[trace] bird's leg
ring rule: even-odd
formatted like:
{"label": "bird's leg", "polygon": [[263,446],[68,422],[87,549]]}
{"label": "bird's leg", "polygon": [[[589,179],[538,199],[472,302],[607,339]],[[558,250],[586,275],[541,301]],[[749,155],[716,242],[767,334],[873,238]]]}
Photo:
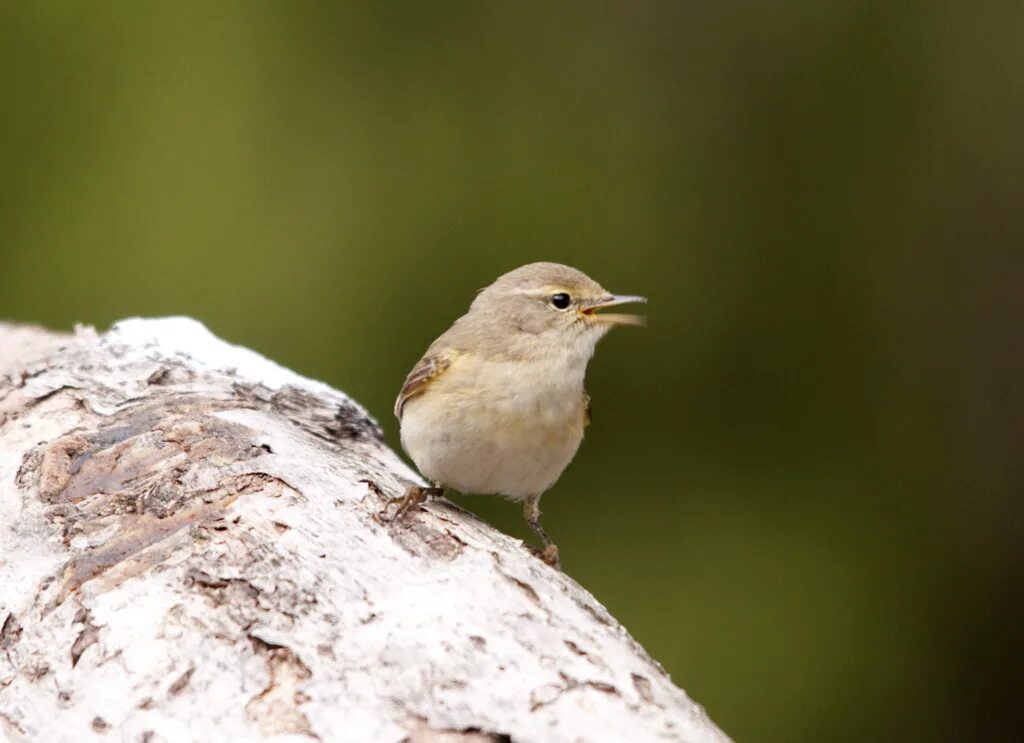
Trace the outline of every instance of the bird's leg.
{"label": "bird's leg", "polygon": [[[405,495],[389,498],[378,515],[382,521],[391,522],[398,520],[412,507],[422,504],[430,497],[435,497],[443,495],[444,487],[425,487],[413,484],[406,490]],[[398,506],[394,516],[387,518],[386,514],[394,503]]]}
{"label": "bird's leg", "polygon": [[526,497],[524,504],[524,517],[531,530],[539,537],[543,544],[543,549],[538,552],[538,556],[546,563],[560,570],[559,551],[539,522],[540,512],[539,505],[540,495]]}

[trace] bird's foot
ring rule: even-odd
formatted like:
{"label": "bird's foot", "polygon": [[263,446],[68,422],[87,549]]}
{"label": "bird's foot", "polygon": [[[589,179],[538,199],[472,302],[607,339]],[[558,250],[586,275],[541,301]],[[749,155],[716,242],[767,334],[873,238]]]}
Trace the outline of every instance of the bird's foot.
{"label": "bird's foot", "polygon": [[529,547],[530,552],[544,562],[557,570],[561,570],[559,549],[556,544],[550,543],[543,548]]}
{"label": "bird's foot", "polygon": [[[404,495],[388,498],[383,508],[378,514],[378,518],[385,523],[395,522],[400,519],[413,507],[426,502],[429,497],[442,495],[445,489],[437,487],[424,487],[412,484],[406,491]],[[392,506],[397,506],[393,515],[389,516],[388,513]],[[375,492],[380,492],[378,488]]]}
{"label": "bird's foot", "polygon": [[543,549],[530,548],[533,553],[543,561],[556,569],[561,570],[558,546],[554,544],[539,522],[540,514],[539,505],[540,495],[534,495],[525,499],[523,503],[524,517],[528,525],[541,541]]}

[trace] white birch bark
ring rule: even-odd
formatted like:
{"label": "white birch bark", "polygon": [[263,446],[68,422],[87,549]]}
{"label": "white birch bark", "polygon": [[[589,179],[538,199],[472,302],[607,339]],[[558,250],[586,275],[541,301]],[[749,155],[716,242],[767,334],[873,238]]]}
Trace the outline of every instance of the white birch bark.
{"label": "white birch bark", "polygon": [[396,525],[377,520],[383,501],[362,480],[371,479],[392,495],[417,477],[381,440],[377,423],[345,394],[291,372],[248,350],[224,343],[191,319],[125,320],[101,337],[87,328],[67,336],[33,328],[0,325],[0,741],[330,740],[334,741],[726,741],[726,737],[588,592],[531,555],[523,545],[445,501],[433,502]]}

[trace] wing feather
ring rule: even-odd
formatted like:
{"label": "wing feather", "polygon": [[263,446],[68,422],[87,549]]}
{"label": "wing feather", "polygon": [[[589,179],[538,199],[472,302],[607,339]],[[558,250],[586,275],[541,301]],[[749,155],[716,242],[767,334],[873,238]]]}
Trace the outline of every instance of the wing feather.
{"label": "wing feather", "polygon": [[414,367],[407,377],[396,401],[394,411],[396,417],[401,420],[403,409],[406,402],[417,395],[423,393],[429,386],[439,376],[451,365],[451,355],[442,352],[427,355]]}

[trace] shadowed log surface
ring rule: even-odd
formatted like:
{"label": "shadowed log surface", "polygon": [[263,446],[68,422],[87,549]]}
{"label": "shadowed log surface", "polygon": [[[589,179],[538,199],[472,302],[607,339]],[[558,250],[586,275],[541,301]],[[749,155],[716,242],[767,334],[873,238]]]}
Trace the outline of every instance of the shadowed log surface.
{"label": "shadowed log surface", "polygon": [[391,496],[418,479],[382,442],[378,424],[346,395],[216,338],[194,320],[125,320],[100,337],[88,328],[69,336],[24,326],[0,325],[0,740],[110,740],[144,741],[310,739],[329,741],[721,741],[728,740],[589,593],[530,554],[523,545],[445,501],[432,502],[395,525],[378,521],[384,499],[362,480],[372,480]]}

